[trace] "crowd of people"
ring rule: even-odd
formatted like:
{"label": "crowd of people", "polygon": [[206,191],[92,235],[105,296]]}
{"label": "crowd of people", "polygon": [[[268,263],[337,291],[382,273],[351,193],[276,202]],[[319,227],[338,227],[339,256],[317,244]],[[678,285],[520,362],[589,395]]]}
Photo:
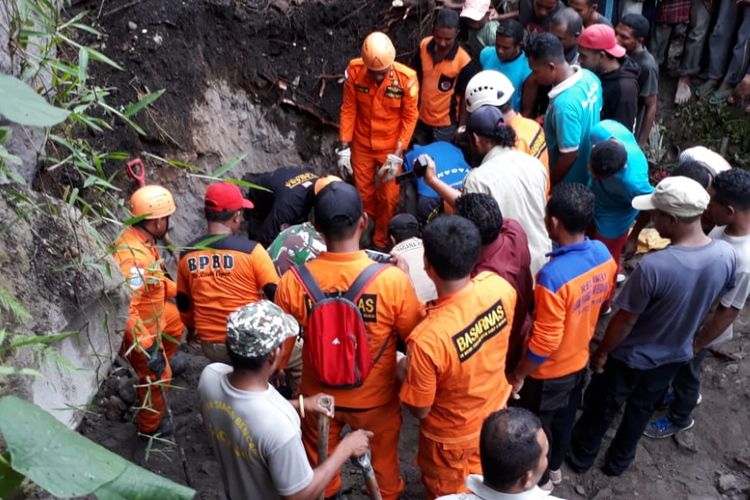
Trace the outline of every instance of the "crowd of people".
{"label": "crowd of people", "polygon": [[[631,12],[610,20],[589,1],[521,0],[518,13],[496,13],[488,1],[468,0],[455,11],[449,2],[435,13],[434,33],[423,40],[410,66],[396,62],[396,48],[385,33],[372,32],[346,70],[337,155],[340,177],[291,166],[247,178],[254,186],[246,197],[234,183],[211,183],[204,195],[206,233],[184,245],[173,281],[157,250],[177,206],[169,190],[152,184],[133,193],[130,206],[135,222],[114,242],[114,256],[133,293],[121,351],[139,376],[137,430],[146,437],[173,432],[164,416],[169,381],[180,365],[177,349],[183,339],[213,362],[204,369],[198,386],[204,425],[213,444],[227,498],[335,498],[341,495],[340,468],[351,457],[361,457],[374,468],[373,498],[396,499],[404,490],[398,446],[404,410],[419,420],[418,465],[427,498],[542,499],[564,480],[562,464],[578,475],[592,467],[606,432],[624,407],[624,413],[605,456],[603,472],[617,477],[633,462],[640,437],[663,438],[693,427],[693,408],[700,403],[700,372],[707,348],[732,337],[732,324],[750,296],[750,172],[733,168],[717,153],[700,145],[683,151],[672,174],[652,187],[643,147],[655,118],[659,67],[647,50],[650,21]],[[622,273],[622,258],[633,256],[640,235],[651,221],[664,247],[642,257],[628,278]],[[734,84],[739,71],[716,77],[716,96]],[[665,1],[657,11],[657,23],[664,21],[682,2]],[[602,337],[592,342],[601,317],[610,316]]]}

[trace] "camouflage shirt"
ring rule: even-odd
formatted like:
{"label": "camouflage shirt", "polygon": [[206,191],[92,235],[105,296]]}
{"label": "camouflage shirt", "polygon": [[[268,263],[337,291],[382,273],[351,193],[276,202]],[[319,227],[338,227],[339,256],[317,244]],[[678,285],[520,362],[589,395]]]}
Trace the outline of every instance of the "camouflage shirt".
{"label": "camouflage shirt", "polygon": [[322,236],[314,228],[309,222],[292,226],[282,231],[275,239],[268,248],[268,252],[279,275],[283,275],[291,266],[303,264],[315,258],[321,253],[326,251],[326,246]]}

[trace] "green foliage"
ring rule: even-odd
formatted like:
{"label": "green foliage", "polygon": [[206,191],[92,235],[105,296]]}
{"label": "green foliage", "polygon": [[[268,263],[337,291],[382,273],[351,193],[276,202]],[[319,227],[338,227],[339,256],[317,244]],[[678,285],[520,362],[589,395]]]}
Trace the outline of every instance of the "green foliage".
{"label": "green foliage", "polygon": [[0,101],[0,115],[13,122],[23,125],[38,127],[49,127],[59,124],[67,118],[71,112],[51,105],[28,85],[13,76],[5,75],[0,75],[0,93],[3,97]]}
{"label": "green foliage", "polygon": [[7,313],[13,321],[28,321],[32,319],[31,316],[25,308],[17,301],[13,295],[4,288],[0,286],[0,309],[3,313],[3,318]]}
{"label": "green foliage", "polygon": [[[94,494],[99,499],[192,499],[195,495],[195,491],[152,473],[122,458],[69,429],[40,408],[13,396],[7,396],[0,399],[0,429],[10,454],[10,465],[14,471],[24,475],[46,491],[58,497],[74,497]],[[3,471],[0,467],[0,486],[2,486]]]}

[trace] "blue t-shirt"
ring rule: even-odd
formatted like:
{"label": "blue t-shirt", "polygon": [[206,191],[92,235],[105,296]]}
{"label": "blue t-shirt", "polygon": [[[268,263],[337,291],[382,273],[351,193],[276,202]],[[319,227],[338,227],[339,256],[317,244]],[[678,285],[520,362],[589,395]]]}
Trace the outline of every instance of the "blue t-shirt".
{"label": "blue t-shirt", "polygon": [[498,58],[496,50],[494,46],[484,47],[480,54],[479,59],[483,70],[494,70],[503,74],[510,80],[513,85],[515,90],[511,99],[513,110],[520,112],[523,84],[532,72],[525,54],[522,50],[517,58],[509,62],[502,61]]}
{"label": "blue t-shirt", "polygon": [[562,181],[570,183],[574,182],[588,184],[590,176],[588,169],[590,150],[590,131],[600,120],[602,105],[602,88],[599,79],[590,71],[573,65],[576,70],[574,75],[556,86],[549,92],[550,102],[545,117],[545,132],[550,158],[550,168],[552,172],[560,153],[578,152],[576,160]]}
{"label": "blue t-shirt", "polygon": [[590,184],[595,196],[594,219],[597,231],[602,237],[614,239],[621,237],[627,232],[639,212],[631,207],[633,197],[645,194],[649,194],[655,190],[649,182],[648,173],[648,163],[634,136],[624,125],[614,120],[603,120],[591,129],[590,140],[592,147],[611,138],[615,138],[624,145],[627,155],[627,162],[625,168],[605,179],[592,179]]}
{"label": "blue t-shirt", "polygon": [[670,246],[663,250],[650,253],[644,256],[613,303],[626,311],[639,315],[629,335],[612,351],[611,356],[636,369],[648,370],[665,364],[688,361],[693,357],[692,345],[695,333],[714,300],[725,291],[734,287],[736,256],[734,249],[726,241],[714,240],[701,247]]}
{"label": "blue t-shirt", "polygon": [[[437,177],[444,182],[454,188],[458,189],[462,189],[464,178],[471,168],[465,160],[462,152],[459,148],[448,142],[439,141],[423,146],[417,145],[405,155],[404,172],[411,171],[414,160],[421,154],[427,154],[435,161],[436,167]],[[438,193],[428,186],[427,186],[423,177],[416,180],[417,195],[436,199],[440,199]]]}

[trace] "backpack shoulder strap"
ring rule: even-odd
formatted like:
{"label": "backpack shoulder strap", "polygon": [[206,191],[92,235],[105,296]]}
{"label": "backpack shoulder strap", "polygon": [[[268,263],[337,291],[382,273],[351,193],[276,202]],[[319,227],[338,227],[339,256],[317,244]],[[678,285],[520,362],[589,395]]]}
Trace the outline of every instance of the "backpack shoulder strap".
{"label": "backpack shoulder strap", "polygon": [[386,269],[390,265],[378,263],[372,263],[362,271],[352,284],[348,291],[343,296],[344,298],[356,304],[365,289],[375,278],[379,273]]}
{"label": "backpack shoulder strap", "polygon": [[319,302],[325,298],[325,295],[322,291],[312,275],[306,265],[297,265],[290,268],[290,269],[304,289],[306,293],[313,303]]}

